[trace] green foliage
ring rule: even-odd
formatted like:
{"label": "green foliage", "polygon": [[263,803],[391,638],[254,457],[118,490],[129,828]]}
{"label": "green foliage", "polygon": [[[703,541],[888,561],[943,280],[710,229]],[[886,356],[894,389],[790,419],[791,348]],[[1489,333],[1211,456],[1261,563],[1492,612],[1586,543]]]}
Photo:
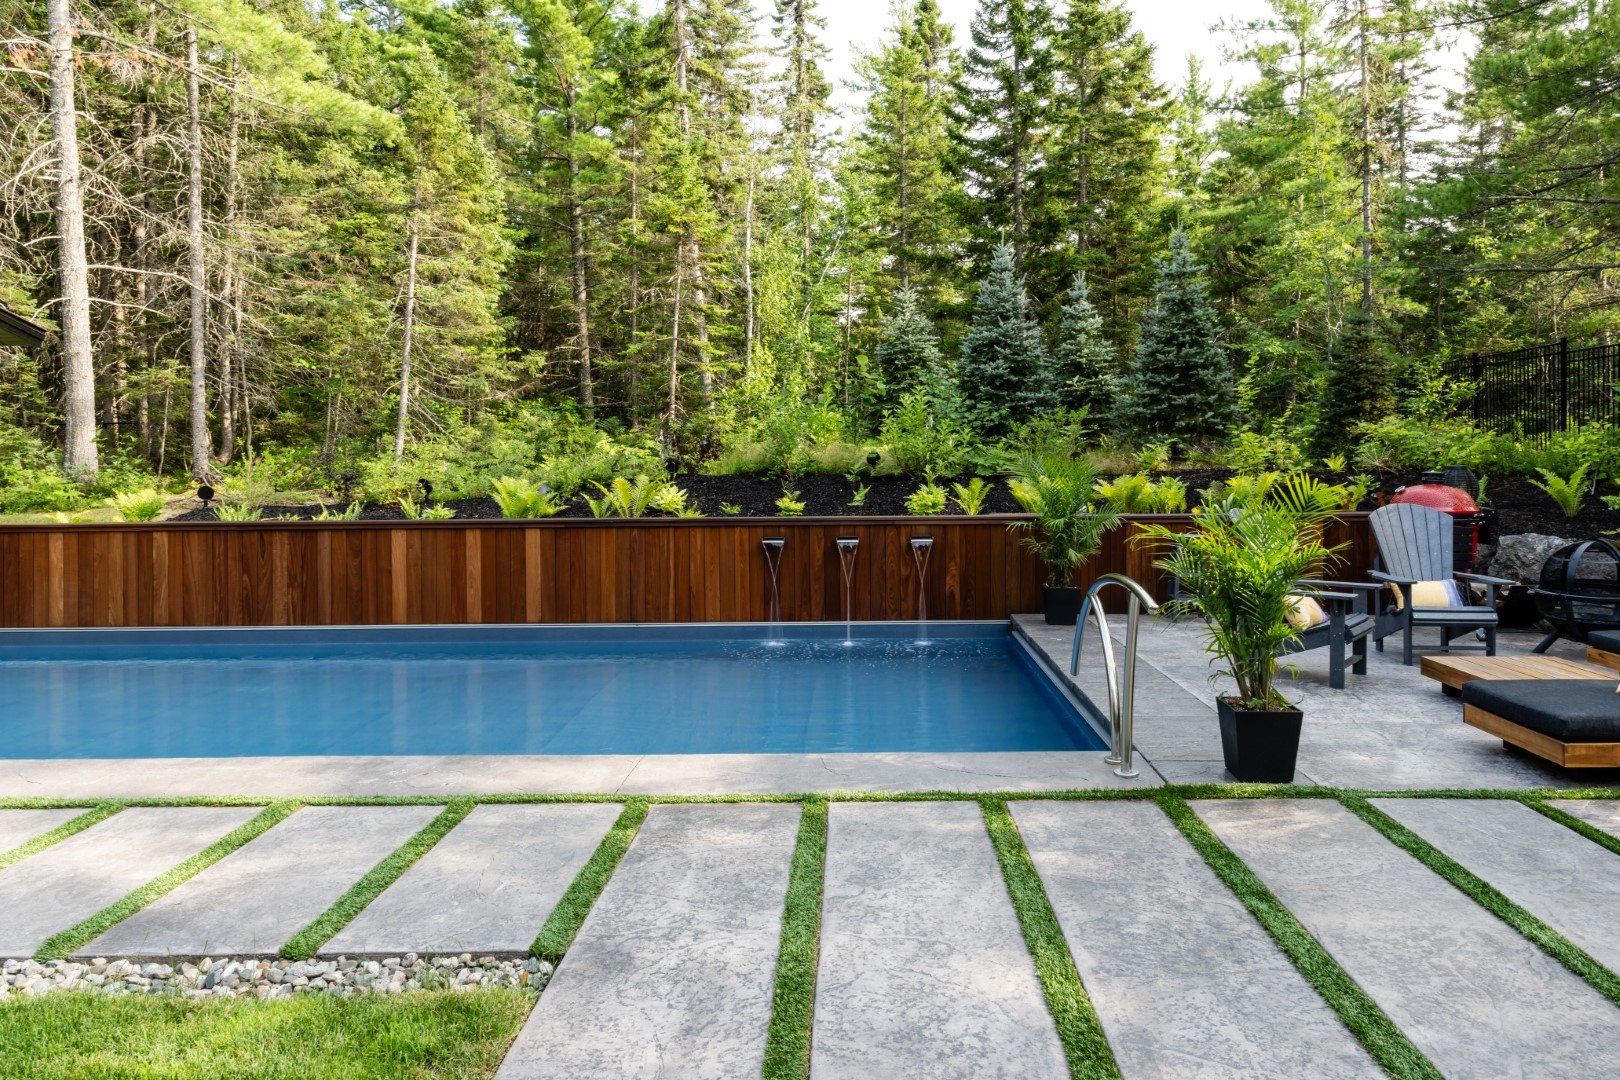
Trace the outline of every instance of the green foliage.
{"label": "green foliage", "polygon": [[919,293],[914,287],[904,286],[896,292],[894,311],[884,320],[873,355],[879,375],[890,397],[896,399],[923,378],[942,369],[943,363],[932,324],[923,311]]}
{"label": "green foliage", "polygon": [[1153,475],[1167,470],[1172,462],[1172,443],[1168,441],[1147,442],[1132,457],[1140,470]]}
{"label": "green foliage", "polygon": [[739,504],[728,502],[721,502],[721,513],[728,516],[736,516],[742,514],[742,508]]}
{"label": "green foliage", "polygon": [[1286,618],[1290,595],[1296,592],[1296,581],[1315,576],[1334,552],[1320,540],[1328,511],[1276,499],[1256,504],[1230,500],[1206,505],[1197,516],[1194,530],[1185,534],[1154,523],[1144,524],[1142,537],[1161,541],[1169,552],[1154,564],[1179,579],[1184,599],[1178,602],[1183,610],[1206,618],[1206,649],[1227,666],[1219,673],[1234,678],[1241,707],[1252,709],[1286,709],[1290,705],[1275,687],[1278,651],[1298,635]]}
{"label": "green foliage", "polygon": [[802,516],[806,507],[806,503],[799,499],[798,491],[786,490],[783,495],[774,502],[780,516]]}
{"label": "green foliage", "polygon": [[657,489],[648,502],[649,508],[680,517],[702,517],[701,511],[687,504],[687,492],[672,483],[665,483]]}
{"label": "green foliage", "polygon": [[1104,335],[1102,318],[1092,303],[1085,274],[1076,275],[1063,304],[1053,355],[1054,368],[1061,400],[1066,407],[1093,410],[1105,415],[1119,393],[1119,375],[1114,348]]}
{"label": "green foliage", "polygon": [[1325,456],[1322,460],[1322,465],[1326,470],[1336,473],[1342,473],[1346,470],[1347,461],[1345,455],[1341,454],[1332,454]]}
{"label": "green foliage", "polygon": [[122,521],[129,522],[147,522],[155,520],[165,509],[167,497],[162,493],[150,487],[134,492],[115,494],[107,503],[116,508]]}
{"label": "green foliage", "polygon": [[936,403],[924,390],[914,390],[903,395],[898,406],[885,415],[880,436],[895,466],[902,473],[930,478],[955,472],[965,452],[967,439],[949,415],[937,410]]}
{"label": "green foliage", "polygon": [[229,504],[221,503],[214,508],[213,512],[216,520],[241,522],[262,520],[263,516],[263,507],[243,504]]}
{"label": "green foliage", "polygon": [[1143,473],[1117,477],[1113,482],[1099,481],[1095,487],[1095,494],[1120,514],[1179,513],[1186,509],[1187,486],[1177,478],[1166,477],[1156,483]]}
{"label": "green foliage", "polygon": [[968,332],[962,340],[958,379],[975,427],[982,432],[999,433],[1059,404],[1052,366],[1021,278],[1017,276],[1012,245],[1003,243],[995,249],[989,272],[978,291]]}
{"label": "green foliage", "polygon": [[505,476],[496,480],[492,486],[491,497],[497,502],[504,518],[521,518],[526,519],[552,517],[561,510],[563,505],[554,493],[542,490],[537,484],[521,478]]}
{"label": "green foliage", "polygon": [[418,503],[409,493],[398,497],[397,504],[407,520],[445,520],[454,518],[456,513],[454,509],[443,505],[442,503],[432,504]]}
{"label": "green foliage", "polygon": [[947,503],[946,491],[938,485],[930,482],[924,484],[904,499],[908,514],[917,515],[936,515],[944,513]]}
{"label": "green foliage", "polygon": [[1038,554],[1047,568],[1049,586],[1071,586],[1075,570],[1099,550],[1103,536],[1119,522],[1119,512],[1110,506],[1094,507],[1091,502],[1098,477],[1095,469],[1085,460],[1048,455],[1023,458],[1010,485],[1014,496],[1027,511],[1037,516],[1034,522],[1016,522],[1010,527],[1032,532],[1023,542]]}
{"label": "green foliage", "polygon": [[1201,267],[1194,261],[1188,236],[1179,230],[1172,238],[1170,258],[1154,261],[1158,272],[1153,299],[1143,316],[1135,355],[1124,380],[1123,393],[1115,412],[1119,428],[1138,437],[1218,440],[1227,436],[1236,423],[1235,395],[1230,366],[1220,339],[1219,325]]}
{"label": "green foliage", "polygon": [[1238,434],[1224,456],[1230,467],[1242,474],[1255,474],[1277,470],[1293,470],[1303,465],[1305,457],[1297,442],[1281,435],[1267,435],[1252,431],[1245,431]]}
{"label": "green foliage", "polygon": [[959,509],[966,515],[974,516],[979,514],[989,493],[994,488],[994,484],[987,484],[981,477],[974,477],[965,485],[958,483],[952,485],[955,495],[955,501]]}
{"label": "green foliage", "polygon": [[594,517],[601,518],[615,516],[623,518],[642,517],[667,485],[665,481],[650,479],[642,474],[633,480],[623,477],[615,477],[609,485],[594,484],[603,496],[598,499],[587,497],[586,501]]}
{"label": "green foliage", "polygon": [[342,510],[334,511],[330,505],[324,505],[319,513],[313,516],[312,520],[323,521],[358,520],[363,510],[363,504],[358,501],[351,501]]}
{"label": "green foliage", "polygon": [[1318,455],[1348,446],[1358,425],[1386,416],[1394,408],[1393,371],[1379,329],[1370,315],[1357,308],[1347,316],[1329,366],[1313,434],[1312,447]]}
{"label": "green foliage", "polygon": [[856,489],[853,493],[849,502],[849,506],[857,508],[863,507],[868,496],[870,489],[868,485],[858,485]]}
{"label": "green foliage", "polygon": [[1383,420],[1360,425],[1355,432],[1357,443],[1354,459],[1356,466],[1383,471],[1415,471],[1450,464],[1463,465],[1475,472],[1500,471],[1498,465],[1512,460],[1515,455],[1511,440],[1485,432],[1464,421],[1419,421],[1401,417],[1390,417]]}
{"label": "green foliage", "polygon": [[1574,518],[1579,514],[1586,494],[1586,478],[1588,470],[1587,466],[1583,465],[1566,479],[1547,469],[1539,470],[1543,479],[1539,481],[1531,479],[1530,483],[1547,493],[1554,501],[1567,518]]}

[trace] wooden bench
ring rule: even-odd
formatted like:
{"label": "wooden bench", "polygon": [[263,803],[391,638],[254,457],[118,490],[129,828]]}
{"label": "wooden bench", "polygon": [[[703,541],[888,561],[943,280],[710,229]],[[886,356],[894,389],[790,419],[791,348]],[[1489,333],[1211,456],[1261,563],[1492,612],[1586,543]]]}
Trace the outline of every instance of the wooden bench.
{"label": "wooden bench", "polygon": [[[1440,682],[1446,693],[1464,696],[1464,722],[1523,750],[1566,768],[1620,768],[1620,694],[1614,693],[1618,679],[1613,671],[1556,657],[1429,657],[1423,657],[1421,673]],[[1570,699],[1586,723],[1578,728],[1581,738],[1560,737],[1559,697]],[[1540,686],[1548,682],[1598,684],[1589,689],[1585,685],[1561,694],[1556,686]],[[1478,682],[1505,685],[1469,692],[1463,687]],[[1594,708],[1603,715],[1597,721],[1589,720]],[[1495,699],[1484,702],[1469,700],[1478,696]],[[1592,737],[1599,730],[1605,732],[1601,738]],[[1620,655],[1612,655],[1620,668]]]}

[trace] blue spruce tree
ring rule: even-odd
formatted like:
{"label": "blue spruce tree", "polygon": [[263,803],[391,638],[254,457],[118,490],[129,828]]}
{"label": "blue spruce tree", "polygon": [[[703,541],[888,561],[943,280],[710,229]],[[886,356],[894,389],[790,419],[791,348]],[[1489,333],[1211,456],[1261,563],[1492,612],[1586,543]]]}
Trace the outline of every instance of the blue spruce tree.
{"label": "blue spruce tree", "polygon": [[969,328],[962,341],[962,354],[958,372],[960,388],[969,408],[974,426],[985,434],[997,434],[1059,404],[1053,369],[1021,279],[1017,276],[1012,245],[1004,243],[996,247],[989,272],[979,288]]}

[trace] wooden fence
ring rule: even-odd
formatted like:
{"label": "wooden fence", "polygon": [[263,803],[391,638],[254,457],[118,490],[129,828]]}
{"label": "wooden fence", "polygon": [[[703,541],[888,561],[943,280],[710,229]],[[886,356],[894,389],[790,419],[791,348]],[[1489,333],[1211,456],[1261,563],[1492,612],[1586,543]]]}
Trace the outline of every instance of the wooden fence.
{"label": "wooden fence", "polygon": [[[996,619],[1041,609],[1043,568],[1009,525],[1017,516],[927,518],[681,519],[487,521],[186,523],[0,526],[0,627],[94,627],[755,621],[769,617],[770,581],[761,541],[772,536],[785,538],[778,585],[784,620],[842,620],[844,585],[834,540],[847,535],[860,540],[851,589],[854,620],[908,620],[918,613],[918,576],[909,540],[920,535],[934,539],[927,569],[927,616],[936,619]],[[1128,543],[1129,518],[1086,569],[1081,585],[1104,572],[1123,572],[1165,592],[1146,546]],[[1362,579],[1373,558],[1365,514],[1348,514],[1334,526],[1332,539],[1351,543],[1336,572]],[[1190,527],[1186,514],[1154,519]]]}

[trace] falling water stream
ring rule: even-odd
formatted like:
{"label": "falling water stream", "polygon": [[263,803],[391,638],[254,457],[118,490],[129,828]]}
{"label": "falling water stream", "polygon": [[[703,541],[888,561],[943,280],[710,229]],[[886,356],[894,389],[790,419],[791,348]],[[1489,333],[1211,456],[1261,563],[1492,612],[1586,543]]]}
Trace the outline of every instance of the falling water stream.
{"label": "falling water stream", "polygon": [[860,539],[853,537],[838,537],[835,541],[842,569],[844,584],[844,611],[846,626],[845,646],[852,644],[852,576]]}
{"label": "falling water stream", "polygon": [[778,573],[785,541],[784,537],[766,537],[761,541],[770,575],[771,588],[769,610],[768,614],[771,625],[770,640],[774,641],[776,636],[776,626],[781,620],[781,611],[778,578]]}
{"label": "falling water stream", "polygon": [[933,544],[933,538],[913,536],[910,541],[911,548],[918,573],[918,599],[919,643],[926,644],[928,640],[927,623],[927,567]]}

